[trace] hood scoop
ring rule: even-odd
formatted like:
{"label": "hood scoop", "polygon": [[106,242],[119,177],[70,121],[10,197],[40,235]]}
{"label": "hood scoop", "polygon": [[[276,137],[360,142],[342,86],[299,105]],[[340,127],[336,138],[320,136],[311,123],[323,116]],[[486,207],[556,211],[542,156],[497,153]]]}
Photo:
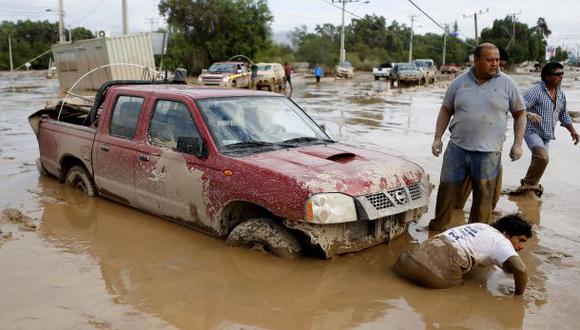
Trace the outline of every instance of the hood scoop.
{"label": "hood scoop", "polygon": [[345,152],[341,153],[338,153],[325,158],[331,161],[332,161],[340,163],[347,163],[355,159],[356,157],[357,156],[353,153]]}
{"label": "hood scoop", "polygon": [[320,158],[339,163],[347,163],[356,159],[357,155],[353,153],[332,148],[323,148],[316,150],[302,150],[301,152],[309,155],[315,157]]}

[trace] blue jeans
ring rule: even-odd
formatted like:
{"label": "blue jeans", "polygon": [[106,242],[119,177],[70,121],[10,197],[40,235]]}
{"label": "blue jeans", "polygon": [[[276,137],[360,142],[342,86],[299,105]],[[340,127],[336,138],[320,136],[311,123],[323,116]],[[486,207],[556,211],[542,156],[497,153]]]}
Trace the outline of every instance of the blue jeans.
{"label": "blue jeans", "polygon": [[430,228],[437,230],[444,229],[451,219],[451,213],[453,208],[462,197],[466,180],[470,180],[473,190],[473,201],[470,214],[470,222],[489,222],[491,217],[493,194],[497,181],[496,179],[500,171],[501,163],[501,152],[482,152],[465,150],[450,142],[448,145],[444,155],[441,173],[440,184],[438,191],[435,217],[430,224]]}
{"label": "blue jeans", "polygon": [[544,148],[547,152],[549,149],[550,140],[548,139],[544,139],[534,132],[527,131],[525,134],[524,139],[530,151],[533,151],[533,148],[540,147]]}

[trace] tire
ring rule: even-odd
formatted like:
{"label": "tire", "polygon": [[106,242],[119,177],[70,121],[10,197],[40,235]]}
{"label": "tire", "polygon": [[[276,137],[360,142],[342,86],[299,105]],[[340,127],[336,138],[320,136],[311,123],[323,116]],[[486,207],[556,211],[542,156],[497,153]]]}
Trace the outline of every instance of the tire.
{"label": "tire", "polygon": [[231,88],[237,88],[237,84],[235,80],[234,79],[231,83]]}
{"label": "tire", "polygon": [[379,80],[379,76],[375,76],[375,78],[374,76],[375,80]]}
{"label": "tire", "polygon": [[97,191],[94,183],[91,177],[88,173],[83,166],[78,165],[74,166],[68,171],[65,182],[67,185],[79,190],[83,191],[87,196],[93,197],[97,195]]}
{"label": "tire", "polygon": [[254,218],[241,223],[232,230],[227,239],[227,246],[246,247],[256,249],[271,253],[276,256],[286,259],[294,259],[301,255],[301,247],[297,240],[285,227],[271,219],[267,218]]}

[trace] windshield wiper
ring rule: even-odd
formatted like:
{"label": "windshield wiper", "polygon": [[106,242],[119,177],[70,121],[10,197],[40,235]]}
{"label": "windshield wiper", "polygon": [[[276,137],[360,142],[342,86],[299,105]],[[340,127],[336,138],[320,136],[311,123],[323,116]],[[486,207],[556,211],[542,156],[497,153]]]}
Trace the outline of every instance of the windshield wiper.
{"label": "windshield wiper", "polygon": [[288,144],[292,145],[298,143],[316,142],[331,143],[335,142],[335,141],[328,139],[324,139],[313,137],[296,137],[298,138],[294,138],[282,141],[280,144],[283,145]]}
{"label": "windshield wiper", "polygon": [[276,144],[268,142],[260,141],[248,141],[244,142],[240,142],[224,146],[224,148],[230,149],[247,148],[256,147],[260,147],[275,146]]}

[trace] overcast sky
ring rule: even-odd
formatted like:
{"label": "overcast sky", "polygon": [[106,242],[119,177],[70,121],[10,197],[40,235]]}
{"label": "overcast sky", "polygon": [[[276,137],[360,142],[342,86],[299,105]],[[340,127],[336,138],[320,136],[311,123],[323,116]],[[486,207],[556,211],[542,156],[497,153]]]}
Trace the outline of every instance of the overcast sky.
{"label": "overcast sky", "polygon": [[[459,25],[461,37],[474,37],[474,17],[462,17],[481,11],[490,10],[478,16],[478,27],[479,31],[486,27],[490,27],[494,19],[503,18],[507,15],[517,13],[517,20],[531,26],[535,24],[538,17],[544,17],[553,33],[550,39],[550,45],[565,45],[570,48],[580,47],[580,32],[578,18],[580,11],[580,1],[574,0],[462,0],[412,0],[437,22],[452,24],[455,20]],[[307,25],[310,32],[318,24],[328,23],[341,24],[341,10],[328,3],[333,0],[269,0],[268,3],[274,17],[272,28],[274,32],[289,31],[300,25]],[[104,30],[113,35],[120,33],[122,27],[121,0],[64,0],[65,25],[74,27],[83,26],[93,31]],[[435,32],[440,33],[440,29],[407,0],[368,0],[361,0],[346,4],[347,10],[361,16],[373,14],[385,16],[388,22],[393,20],[410,25],[410,15],[419,15],[414,25],[417,33]],[[33,19],[57,21],[58,0],[0,0],[0,20]],[[165,24],[157,9],[158,0],[128,0],[130,32],[138,32],[147,31]],[[353,17],[347,13],[345,17],[347,22]],[[50,8],[53,12],[45,12]]]}

